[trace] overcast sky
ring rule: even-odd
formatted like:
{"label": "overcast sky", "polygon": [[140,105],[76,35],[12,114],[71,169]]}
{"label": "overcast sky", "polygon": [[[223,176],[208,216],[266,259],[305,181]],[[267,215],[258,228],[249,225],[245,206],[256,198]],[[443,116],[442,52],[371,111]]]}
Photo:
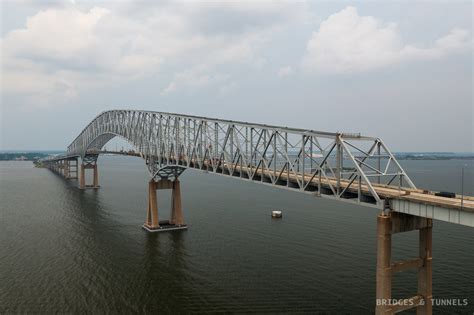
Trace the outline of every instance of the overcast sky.
{"label": "overcast sky", "polygon": [[64,149],[91,120],[103,110],[125,108],[165,111],[329,131],[357,132],[382,138],[393,151],[474,151],[472,2],[447,1],[399,2],[306,2],[230,1],[198,3],[193,1],[176,2],[140,1],[65,1],[1,0],[1,122],[0,149]]}

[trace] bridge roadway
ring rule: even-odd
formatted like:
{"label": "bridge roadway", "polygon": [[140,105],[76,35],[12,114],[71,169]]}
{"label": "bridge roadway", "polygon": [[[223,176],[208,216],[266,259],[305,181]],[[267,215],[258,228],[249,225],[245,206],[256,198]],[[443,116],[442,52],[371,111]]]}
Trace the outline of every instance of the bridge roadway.
{"label": "bridge roadway", "polygon": [[[144,159],[151,176],[148,187],[148,201],[146,221],[143,227],[150,232],[156,232],[187,228],[182,209],[179,177],[186,168],[191,168],[306,193],[316,196],[380,209],[377,215],[377,260],[375,314],[393,314],[415,307],[418,314],[432,314],[432,237],[433,219],[474,227],[474,197],[456,195],[452,198],[436,196],[434,192],[417,188],[381,139],[350,133],[332,133],[169,113],[128,110],[114,110],[101,113],[83,130],[69,146],[66,154],[41,160],[39,164],[45,166],[69,179],[78,178],[80,189],[99,188],[97,159],[100,154],[118,154],[140,157]],[[393,262],[391,258],[392,235],[415,230],[419,233],[419,255],[414,259]],[[416,294],[408,298],[409,304],[397,304],[392,301],[392,279],[395,273],[415,268],[418,276],[418,286]],[[157,189],[170,189],[172,193],[172,203],[169,220],[158,220]],[[128,141],[138,150],[129,152],[103,151],[103,146],[117,135]],[[93,185],[85,185],[85,169],[93,169]]]}
{"label": "bridge roadway", "polygon": [[[378,195],[385,199],[397,199],[403,201],[408,201],[450,209],[454,209],[469,212],[474,212],[474,197],[468,196],[462,196],[456,195],[455,198],[448,198],[440,196],[436,196],[435,192],[422,189],[413,189],[404,187],[397,189],[392,186],[374,183],[373,186]],[[247,167],[234,164],[234,168],[238,171],[246,171],[251,170],[251,172],[256,171],[258,175],[270,176],[271,171],[267,170],[256,169],[253,167]],[[321,185],[326,188],[332,187],[336,185],[338,179],[329,177],[321,179]],[[301,173],[288,175],[284,173],[280,175],[285,181],[288,177],[292,182],[303,181],[303,176]],[[350,181],[346,179],[340,179],[342,189],[348,188],[349,192],[358,193],[357,189],[350,186]],[[307,183],[311,182],[313,187],[320,184],[318,180],[313,177],[308,175],[304,175],[304,181]],[[360,190],[367,195],[371,192],[367,185],[361,183]],[[474,227],[474,222],[466,220],[457,223]],[[349,200],[358,198],[346,198]],[[324,196],[323,192],[320,196]]]}

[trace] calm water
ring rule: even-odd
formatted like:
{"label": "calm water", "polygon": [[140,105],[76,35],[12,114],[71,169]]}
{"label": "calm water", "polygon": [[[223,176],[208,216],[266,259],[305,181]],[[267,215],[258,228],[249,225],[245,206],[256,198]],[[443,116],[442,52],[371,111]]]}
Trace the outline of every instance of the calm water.
{"label": "calm water", "polygon": [[[183,206],[189,230],[166,233],[150,234],[140,228],[145,218],[147,183],[148,177],[144,164],[140,159],[122,157],[100,157],[99,164],[101,190],[79,191],[75,181],[66,181],[45,169],[35,169],[30,162],[0,162],[0,313],[25,312],[58,312],[129,313],[162,312],[299,313],[373,313],[375,290],[375,246],[376,210],[316,198],[295,192],[189,170],[181,177]],[[435,221],[434,231],[433,289],[435,298],[469,298],[468,307],[437,307],[435,313],[474,313],[474,229]],[[449,160],[445,161],[401,161],[417,186],[438,190],[461,191],[460,171],[463,164],[470,164],[470,173],[466,172],[465,191],[474,196],[473,162]],[[417,251],[417,233],[411,232],[394,236],[394,259],[415,258]],[[394,298],[410,297],[416,293],[416,273],[407,271],[394,277]],[[165,219],[169,216],[170,197],[166,191],[159,191],[160,216]],[[283,220],[272,220],[269,212],[274,209],[284,210]]]}

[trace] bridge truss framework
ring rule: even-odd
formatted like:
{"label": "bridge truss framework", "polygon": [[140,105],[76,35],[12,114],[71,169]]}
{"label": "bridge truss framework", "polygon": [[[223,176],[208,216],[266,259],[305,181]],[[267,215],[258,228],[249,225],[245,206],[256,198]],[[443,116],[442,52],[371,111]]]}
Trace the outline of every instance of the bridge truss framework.
{"label": "bridge truss framework", "polygon": [[117,136],[124,138],[132,144],[146,161],[151,176],[155,177],[161,168],[173,165],[178,165],[265,183],[277,186],[283,186],[326,197],[349,200],[382,208],[384,203],[380,195],[374,188],[374,184],[390,186],[396,185],[400,189],[405,186],[412,189],[416,189],[414,184],[382,140],[378,138],[361,136],[360,134],[332,133],[241,122],[184,115],[144,111],[124,110],[115,110],[102,113],[91,122],[68,147],[67,156],[79,156],[84,159],[90,152],[99,151],[108,141]]}

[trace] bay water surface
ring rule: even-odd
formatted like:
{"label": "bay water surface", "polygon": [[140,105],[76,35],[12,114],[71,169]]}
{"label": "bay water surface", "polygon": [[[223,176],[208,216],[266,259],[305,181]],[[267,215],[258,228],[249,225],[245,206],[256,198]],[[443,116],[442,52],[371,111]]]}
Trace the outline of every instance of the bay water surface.
{"label": "bay water surface", "polygon": [[[377,210],[227,177],[188,170],[181,177],[182,202],[188,230],[163,233],[146,233],[141,227],[146,216],[148,174],[142,159],[102,155],[99,159],[99,190],[78,190],[76,180],[67,181],[46,169],[34,168],[31,162],[0,162],[0,313],[147,313],[151,312],[176,313],[372,313],[375,305],[376,227]],[[435,299],[468,299],[468,305],[454,306],[434,306],[434,313],[469,314],[474,313],[474,229],[467,227],[435,221],[433,232],[433,292]],[[435,190],[461,192],[461,167],[466,164],[464,192],[474,196],[474,166],[472,160],[403,160],[402,165],[418,187]],[[393,239],[393,260],[415,258],[418,250],[418,236],[416,232],[396,234]],[[416,273],[409,271],[394,275],[393,298],[406,298],[416,294]],[[160,217],[169,218],[170,191],[158,191]],[[270,216],[271,210],[283,210],[283,218],[277,221]]]}

